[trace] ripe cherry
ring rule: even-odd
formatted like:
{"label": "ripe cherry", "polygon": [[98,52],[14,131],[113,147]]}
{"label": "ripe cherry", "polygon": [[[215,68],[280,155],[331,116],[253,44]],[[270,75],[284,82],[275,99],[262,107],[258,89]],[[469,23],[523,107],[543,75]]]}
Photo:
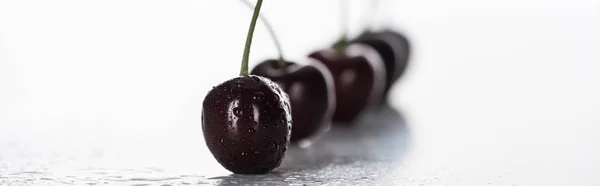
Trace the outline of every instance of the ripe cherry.
{"label": "ripe cherry", "polygon": [[290,140],[292,120],[291,116],[288,96],[279,86],[266,78],[252,75],[248,75],[248,60],[253,33],[263,0],[258,0],[255,8],[246,43],[240,76],[227,81],[215,87],[208,93],[203,102],[202,119],[202,127],[206,144],[217,161],[228,170],[240,174],[264,174],[278,167],[284,158]]}

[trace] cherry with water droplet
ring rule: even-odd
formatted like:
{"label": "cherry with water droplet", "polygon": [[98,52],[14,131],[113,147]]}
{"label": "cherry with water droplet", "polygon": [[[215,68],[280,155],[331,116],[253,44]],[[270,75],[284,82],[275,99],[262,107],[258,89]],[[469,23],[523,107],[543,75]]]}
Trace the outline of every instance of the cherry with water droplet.
{"label": "cherry with water droplet", "polygon": [[[224,82],[210,90],[203,101],[202,118],[202,128],[207,147],[219,163],[228,170],[237,174],[264,174],[278,167],[284,158],[291,134],[289,127],[292,123],[291,113],[287,105],[289,101],[288,95],[279,91],[278,85],[266,78],[248,74],[248,60],[253,33],[263,0],[258,0],[255,8],[246,43],[240,76]],[[269,151],[273,149],[263,144],[280,143],[276,148],[276,153],[266,154],[251,154],[247,152],[264,151]],[[272,127],[280,122],[285,120],[285,124]],[[210,138],[214,135],[219,136],[219,139]],[[233,145],[226,145],[222,142],[229,142]],[[251,127],[255,132],[248,132]]]}

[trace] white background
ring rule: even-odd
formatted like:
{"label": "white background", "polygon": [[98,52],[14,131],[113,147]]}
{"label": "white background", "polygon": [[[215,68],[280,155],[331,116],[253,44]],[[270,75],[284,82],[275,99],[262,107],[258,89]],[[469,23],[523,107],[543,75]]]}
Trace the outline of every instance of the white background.
{"label": "white background", "polygon": [[[0,2],[0,151],[2,166],[9,172],[25,165],[53,170],[61,166],[47,166],[53,161],[68,162],[74,159],[81,161],[94,158],[106,165],[133,167],[153,165],[178,169],[198,167],[208,173],[225,172],[208,153],[201,136],[200,117],[202,98],[211,87],[237,75],[251,11],[238,1],[157,1],[151,0],[55,1],[9,0]],[[392,104],[406,115],[414,141],[411,153],[395,174],[422,184],[437,177],[447,180],[446,185],[478,185],[487,183],[497,185],[599,185],[600,148],[600,1],[586,0],[505,0],[501,1],[455,0],[383,1],[374,27],[390,26],[404,32],[414,44],[414,54],[408,72],[393,89]],[[338,1],[296,0],[265,1],[263,12],[271,21],[282,40],[286,57],[303,64],[308,53],[330,45],[341,33]],[[251,64],[276,56],[275,48],[264,27],[258,24],[251,57]],[[365,25],[361,20],[366,19],[368,1],[352,0],[351,35],[357,35]]]}

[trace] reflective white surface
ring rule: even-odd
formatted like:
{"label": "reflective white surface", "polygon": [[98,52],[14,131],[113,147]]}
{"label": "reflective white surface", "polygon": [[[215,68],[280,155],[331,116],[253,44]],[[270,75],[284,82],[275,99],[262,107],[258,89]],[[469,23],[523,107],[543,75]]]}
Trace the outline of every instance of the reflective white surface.
{"label": "reflective white surface", "polygon": [[[92,183],[103,184],[102,180],[127,180],[123,184],[147,183],[200,184],[237,183],[212,157],[204,145],[200,124],[201,102],[206,92],[217,83],[237,75],[250,13],[244,5],[235,1],[40,1],[0,1],[0,184],[25,185],[37,183]],[[410,144],[385,165],[371,164],[363,166],[390,170],[385,175],[362,173],[370,182],[361,183],[343,179],[333,180],[324,178],[343,178],[344,171],[327,174],[327,167],[296,176],[305,178],[310,175],[332,183],[417,185],[599,185],[600,149],[600,74],[600,34],[600,2],[591,0],[559,1],[526,0],[522,1],[431,0],[427,1],[388,1],[381,10],[377,27],[387,22],[407,34],[414,45],[414,55],[407,73],[393,89],[392,105],[405,117]],[[264,12],[271,20],[281,38],[288,58],[304,63],[305,55],[332,42],[339,32],[337,1],[266,1]],[[251,58],[253,64],[277,54],[264,28],[258,26]],[[356,35],[361,27],[360,1],[354,0],[351,34]],[[290,154],[299,157],[285,161],[302,160],[303,151]],[[369,168],[355,169],[342,170],[371,172]],[[290,184],[302,182],[283,179]],[[281,172],[292,169],[284,165]]]}

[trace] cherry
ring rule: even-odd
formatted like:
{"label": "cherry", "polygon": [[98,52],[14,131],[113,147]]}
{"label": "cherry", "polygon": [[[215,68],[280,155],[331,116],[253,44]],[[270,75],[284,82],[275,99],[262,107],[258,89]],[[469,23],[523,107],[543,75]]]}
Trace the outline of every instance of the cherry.
{"label": "cherry", "polygon": [[386,102],[389,91],[394,84],[404,73],[408,64],[411,49],[408,39],[403,35],[397,32],[389,30],[378,32],[371,32],[369,31],[365,32],[359,37],[352,41],[352,43],[361,43],[366,44],[374,48],[383,58],[387,73],[385,89],[384,93],[380,99],[379,103],[382,104]]}
{"label": "cherry", "polygon": [[219,163],[232,172],[244,174],[258,174],[265,173],[279,166],[284,156],[289,140],[292,119],[290,114],[288,98],[275,83],[259,76],[245,76],[231,79],[212,89],[204,100],[202,116],[204,136],[208,147]]}
{"label": "cherry", "polygon": [[256,66],[250,73],[253,74],[263,76],[279,84],[285,92],[289,95],[291,104],[293,124],[291,139],[293,143],[310,137],[319,132],[327,130],[329,128],[335,105],[333,82],[331,75],[324,67],[312,65],[301,65],[291,62],[276,60],[267,60]]}
{"label": "cherry", "polygon": [[386,73],[381,58],[373,48],[367,45],[361,44],[351,44],[347,46],[336,45],[334,48],[327,49],[315,52],[308,56],[316,60],[316,62],[321,63],[329,69],[334,79],[336,102],[336,107],[333,120],[341,122],[348,122],[352,121],[364,111],[375,99],[380,97],[384,90]]}
{"label": "cherry", "polygon": [[246,43],[240,76],[224,82],[212,89],[206,96],[203,102],[202,119],[202,128],[207,147],[219,163],[225,168],[232,172],[239,174],[264,174],[278,167],[284,158],[290,140],[292,120],[290,110],[288,95],[282,91],[278,85],[266,78],[252,75],[248,75],[248,61],[252,39],[257,20],[263,0],[258,0],[255,8]]}

